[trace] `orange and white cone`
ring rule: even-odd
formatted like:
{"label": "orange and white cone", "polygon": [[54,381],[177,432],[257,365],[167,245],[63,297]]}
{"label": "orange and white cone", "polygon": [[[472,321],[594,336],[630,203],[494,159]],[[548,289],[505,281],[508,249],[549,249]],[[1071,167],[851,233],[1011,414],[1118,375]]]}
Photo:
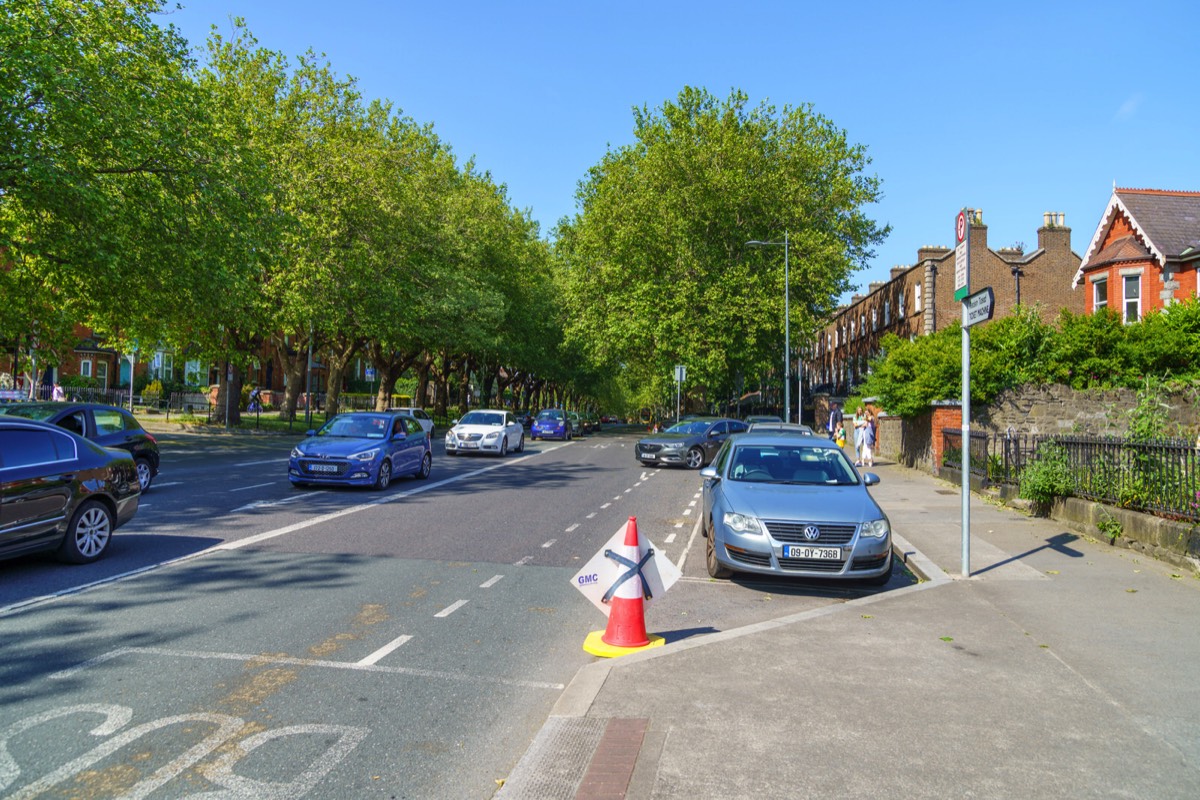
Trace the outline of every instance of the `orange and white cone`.
{"label": "orange and white cone", "polygon": [[626,527],[624,545],[611,549],[614,554],[621,557],[623,574],[628,564],[639,565],[630,569],[633,573],[620,582],[609,601],[610,611],[606,631],[590,633],[584,644],[585,650],[596,655],[610,657],[664,644],[665,640],[661,637],[647,634],[644,617],[644,588],[640,568],[642,557],[635,517],[630,517]]}
{"label": "orange and white cone", "polygon": [[[649,642],[645,627],[642,577],[639,571],[620,584],[610,601],[610,612],[606,631],[601,641],[614,647],[633,648],[647,646]],[[630,517],[626,527],[624,546],[613,549],[627,560],[636,564],[642,559],[635,517]]]}

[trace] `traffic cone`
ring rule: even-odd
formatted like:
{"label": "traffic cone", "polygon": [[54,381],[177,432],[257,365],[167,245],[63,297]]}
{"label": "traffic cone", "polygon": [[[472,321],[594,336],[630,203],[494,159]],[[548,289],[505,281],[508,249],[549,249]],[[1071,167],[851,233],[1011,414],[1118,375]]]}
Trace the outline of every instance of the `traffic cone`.
{"label": "traffic cone", "polygon": [[[583,649],[591,654],[603,657],[614,657],[665,644],[665,637],[647,634],[644,617],[644,588],[640,574],[635,574],[617,586],[609,602],[609,616],[606,631],[593,631],[585,639]],[[635,565],[641,562],[642,556],[635,517],[630,517],[626,527],[623,545],[611,548],[613,552]],[[628,568],[621,566],[622,573]]]}
{"label": "traffic cone", "polygon": [[[630,578],[619,586],[610,601],[610,613],[606,630],[601,640],[610,646],[626,648],[644,647],[649,644],[644,619],[643,586],[640,574]],[[633,563],[639,563],[642,558],[635,516],[630,517],[626,527],[624,544],[617,552]]]}

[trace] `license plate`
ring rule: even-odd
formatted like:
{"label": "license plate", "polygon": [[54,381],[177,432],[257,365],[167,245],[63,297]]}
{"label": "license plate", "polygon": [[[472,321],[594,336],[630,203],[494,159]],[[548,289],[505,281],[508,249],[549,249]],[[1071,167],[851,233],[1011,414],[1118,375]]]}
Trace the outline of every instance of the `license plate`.
{"label": "license plate", "polygon": [[465,449],[476,449],[480,446],[478,443],[470,442],[461,442],[459,445],[460,448]]}
{"label": "license plate", "polygon": [[339,470],[336,465],[328,464],[313,464],[309,466],[310,472],[335,473]]}
{"label": "license plate", "polygon": [[648,460],[653,460],[656,458],[655,454],[649,453],[643,453],[639,455],[640,458]]}
{"label": "license plate", "polygon": [[783,558],[822,560],[841,560],[841,548],[831,547],[822,547],[783,545]]}

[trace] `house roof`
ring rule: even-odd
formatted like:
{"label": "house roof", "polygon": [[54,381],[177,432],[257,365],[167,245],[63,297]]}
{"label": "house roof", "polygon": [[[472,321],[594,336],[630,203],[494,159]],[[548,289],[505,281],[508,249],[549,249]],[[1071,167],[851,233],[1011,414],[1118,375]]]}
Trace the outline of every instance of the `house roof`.
{"label": "house roof", "polygon": [[1130,235],[1115,240],[1105,247],[1091,259],[1091,265],[1123,261],[1143,261],[1152,256],[1150,251],[1136,236]]}
{"label": "house roof", "polygon": [[[1113,257],[1112,251],[1125,240],[1115,242],[1101,250],[1100,246],[1117,214],[1122,213],[1127,217],[1136,234],[1137,244],[1145,249],[1144,257],[1152,257],[1162,266],[1169,260],[1176,260],[1200,250],[1200,192],[1121,188],[1115,186],[1113,194],[1074,279],[1073,286],[1079,285],[1086,268],[1097,264],[1132,256]],[[1126,247],[1121,252],[1133,252]]]}

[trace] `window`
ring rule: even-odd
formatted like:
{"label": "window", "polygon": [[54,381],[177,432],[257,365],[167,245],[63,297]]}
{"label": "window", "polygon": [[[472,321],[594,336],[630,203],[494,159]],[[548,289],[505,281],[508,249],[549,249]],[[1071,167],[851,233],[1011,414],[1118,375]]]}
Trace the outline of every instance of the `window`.
{"label": "window", "polygon": [[865,335],[866,331],[866,322],[865,313],[860,313],[859,322],[859,326],[858,328],[860,336]]}
{"label": "window", "polygon": [[922,285],[917,283],[914,287],[914,313],[920,313],[922,310]]}
{"label": "window", "polygon": [[96,409],[93,414],[97,435],[101,436],[118,433],[124,430],[131,430],[136,426],[127,423],[121,411],[110,409]]}
{"label": "window", "polygon": [[91,378],[93,374],[93,361],[90,359],[83,359],[80,363],[80,376]]}
{"label": "window", "polygon": [[849,340],[853,340],[856,336],[856,331],[855,322],[852,321],[850,324],[850,329]]}
{"label": "window", "polygon": [[26,467],[76,458],[74,443],[64,434],[57,435],[49,431],[18,429],[0,431],[0,451],[4,452],[3,468]]}
{"label": "window", "polygon": [[1140,275],[1127,275],[1123,277],[1124,295],[1124,319],[1126,323],[1139,321],[1141,315],[1140,288]]}
{"label": "window", "polygon": [[871,327],[872,331],[878,331],[878,308],[872,308],[871,315]]}
{"label": "window", "polygon": [[885,301],[883,308],[883,323],[886,328],[890,323],[890,301]]}
{"label": "window", "polygon": [[906,292],[902,290],[898,299],[898,307],[897,311],[898,319],[903,319],[905,316],[905,296]]}
{"label": "window", "polygon": [[1093,282],[1093,312],[1108,306],[1108,300],[1107,277]]}

